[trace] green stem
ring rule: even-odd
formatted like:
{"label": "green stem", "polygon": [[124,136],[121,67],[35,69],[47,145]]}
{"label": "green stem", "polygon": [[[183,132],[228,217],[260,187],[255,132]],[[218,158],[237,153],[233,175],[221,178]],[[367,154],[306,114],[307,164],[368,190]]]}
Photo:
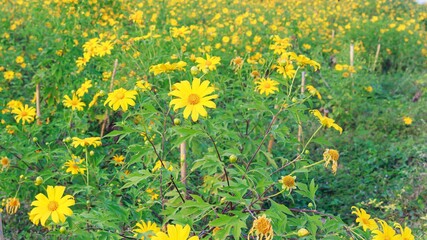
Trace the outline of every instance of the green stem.
{"label": "green stem", "polygon": [[293,78],[292,79],[291,84],[288,91],[288,96],[287,94],[288,99],[289,99],[291,92],[294,82],[295,79],[299,69],[301,68],[298,66],[295,73]]}
{"label": "green stem", "polygon": [[300,154],[301,155],[303,154],[307,147],[310,143],[314,137],[316,134],[317,136],[317,134],[322,128],[322,124],[313,134],[307,142],[302,150]]}
{"label": "green stem", "polygon": [[272,195],[265,197],[263,198],[266,199],[271,198],[281,194],[286,190],[282,190]]}

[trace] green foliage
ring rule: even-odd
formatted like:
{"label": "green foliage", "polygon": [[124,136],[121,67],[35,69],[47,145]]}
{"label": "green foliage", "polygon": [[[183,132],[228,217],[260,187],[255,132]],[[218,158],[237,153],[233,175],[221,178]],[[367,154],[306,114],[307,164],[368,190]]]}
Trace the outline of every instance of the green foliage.
{"label": "green foliage", "polygon": [[[148,230],[136,234],[136,223],[150,221],[165,230],[167,225],[189,225],[192,235],[205,239],[233,239],[260,238],[256,224],[264,216],[272,227],[273,239],[370,239],[374,234],[356,225],[351,206],[363,207],[375,218],[408,225],[418,239],[424,237],[427,195],[425,170],[426,108],[426,79],[425,7],[404,1],[354,1],[350,4],[326,1],[304,1],[296,3],[283,1],[191,1],[149,1],[34,1],[1,1],[0,44],[0,160],[0,193],[3,209],[0,220],[6,239],[118,239],[149,236]],[[49,217],[45,226],[34,226],[29,215],[38,194],[46,194],[47,186],[66,186],[65,195],[72,195],[76,202],[70,208],[74,213],[58,223]],[[206,114],[197,106],[190,110],[200,114],[194,121],[186,106],[202,100]],[[354,46],[354,67],[349,62],[349,46]],[[192,89],[177,87],[186,80],[193,84]],[[14,209],[10,202],[11,198],[18,198],[21,204]],[[108,105],[123,99],[117,110]],[[328,155],[327,149],[339,151],[339,156]],[[25,123],[15,117],[34,116]],[[201,79],[202,88],[194,86],[195,79]],[[22,114],[24,104],[34,110]],[[125,98],[118,93],[119,88],[125,91]],[[378,59],[374,54],[380,43]],[[341,135],[336,125],[345,129]],[[310,110],[319,110],[319,116]]]}

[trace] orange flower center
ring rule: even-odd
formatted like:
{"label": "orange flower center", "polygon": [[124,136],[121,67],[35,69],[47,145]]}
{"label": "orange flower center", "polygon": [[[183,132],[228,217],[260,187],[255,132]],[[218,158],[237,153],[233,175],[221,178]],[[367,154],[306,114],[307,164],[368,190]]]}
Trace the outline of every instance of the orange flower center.
{"label": "orange flower center", "polygon": [[53,212],[54,210],[55,212],[58,208],[58,202],[54,201],[50,201],[48,205],[48,209]]}
{"label": "orange flower center", "polygon": [[211,61],[207,60],[206,60],[205,64],[206,66],[210,66],[212,64]]}
{"label": "orange flower center", "polygon": [[25,111],[22,111],[21,114],[22,117],[24,117],[28,115],[29,114]]}
{"label": "orange flower center", "polygon": [[18,199],[15,198],[13,199],[9,202],[9,204],[12,208],[13,207],[19,206],[20,204]]}
{"label": "orange flower center", "polygon": [[263,217],[261,217],[256,220],[255,219],[254,225],[254,229],[259,233],[266,235],[270,233],[271,225],[267,218]]}
{"label": "orange flower center", "polygon": [[267,89],[271,87],[270,83],[264,83],[264,88],[268,88]]}
{"label": "orange flower center", "polygon": [[9,163],[9,159],[7,158],[2,158],[1,160],[1,164],[4,166],[8,165]]}
{"label": "orange flower center", "polygon": [[294,187],[295,185],[295,179],[293,177],[289,176],[286,176],[282,178],[282,182],[285,186],[290,187]]}
{"label": "orange flower center", "polygon": [[190,94],[188,97],[188,103],[192,105],[195,105],[199,103],[200,101],[200,97],[196,94]]}
{"label": "orange flower center", "polygon": [[71,103],[72,106],[78,106],[79,105],[79,101],[77,100],[72,100]]}
{"label": "orange flower center", "polygon": [[124,98],[125,97],[124,93],[120,92],[119,91],[116,95],[116,99],[120,100]]}
{"label": "orange flower center", "polygon": [[79,167],[76,163],[72,163],[70,167],[76,170],[80,169],[79,168]]}

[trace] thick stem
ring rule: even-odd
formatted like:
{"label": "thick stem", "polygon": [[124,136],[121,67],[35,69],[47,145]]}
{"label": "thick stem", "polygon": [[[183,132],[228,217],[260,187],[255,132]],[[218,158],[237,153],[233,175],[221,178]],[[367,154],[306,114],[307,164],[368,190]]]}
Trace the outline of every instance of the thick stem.
{"label": "thick stem", "polygon": [[[181,173],[181,182],[184,186],[186,190],[187,188],[187,180],[186,182],[187,175],[187,170],[186,153],[186,143],[184,140],[180,145],[180,155]],[[187,196],[187,191],[185,191],[186,193]]]}
{"label": "thick stem", "polygon": [[3,232],[2,221],[2,214],[0,211],[0,240],[5,240]]}
{"label": "thick stem", "polygon": [[377,61],[378,61],[380,51],[381,47],[381,46],[380,42],[377,46],[376,54],[375,55],[375,59],[373,64],[372,71],[375,71]]}
{"label": "thick stem", "polygon": [[[298,120],[298,137],[297,135],[298,142],[300,142],[301,144],[303,132],[302,128],[302,124],[299,118]],[[303,95],[305,91],[305,71],[302,72],[301,87],[301,94]],[[301,147],[298,147],[298,150],[300,150],[299,148]]]}
{"label": "thick stem", "polygon": [[[118,59],[116,59],[114,63],[114,66],[112,75],[109,88],[109,92],[113,92],[112,91],[114,84],[114,79],[116,74],[118,63]],[[106,124],[108,120],[108,109],[107,109],[104,115],[104,119],[102,124],[100,137],[102,138],[104,135]]]}

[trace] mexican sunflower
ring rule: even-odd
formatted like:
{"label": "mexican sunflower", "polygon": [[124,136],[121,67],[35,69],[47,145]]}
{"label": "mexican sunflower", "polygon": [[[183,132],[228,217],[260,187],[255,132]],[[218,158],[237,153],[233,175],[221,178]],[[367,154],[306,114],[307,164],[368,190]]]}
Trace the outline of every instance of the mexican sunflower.
{"label": "mexican sunflower", "polygon": [[174,105],[174,111],[181,108],[185,108],[183,114],[185,119],[188,119],[191,113],[191,119],[195,122],[197,121],[200,115],[204,117],[207,117],[207,112],[204,107],[212,108],[216,108],[216,104],[210,100],[215,99],[219,96],[217,94],[209,95],[214,91],[214,87],[208,85],[211,83],[207,80],[206,80],[201,83],[199,78],[194,78],[192,84],[187,80],[177,83],[173,85],[173,90],[167,95],[177,97],[170,102],[170,105]]}
{"label": "mexican sunflower", "polygon": [[30,220],[37,226],[40,222],[43,227],[50,216],[54,223],[65,222],[67,216],[71,216],[74,212],[68,207],[75,205],[75,201],[72,195],[67,195],[63,196],[65,190],[65,186],[47,186],[47,196],[41,193],[36,196],[36,200],[31,203],[31,206],[36,206],[30,211],[29,216]]}

